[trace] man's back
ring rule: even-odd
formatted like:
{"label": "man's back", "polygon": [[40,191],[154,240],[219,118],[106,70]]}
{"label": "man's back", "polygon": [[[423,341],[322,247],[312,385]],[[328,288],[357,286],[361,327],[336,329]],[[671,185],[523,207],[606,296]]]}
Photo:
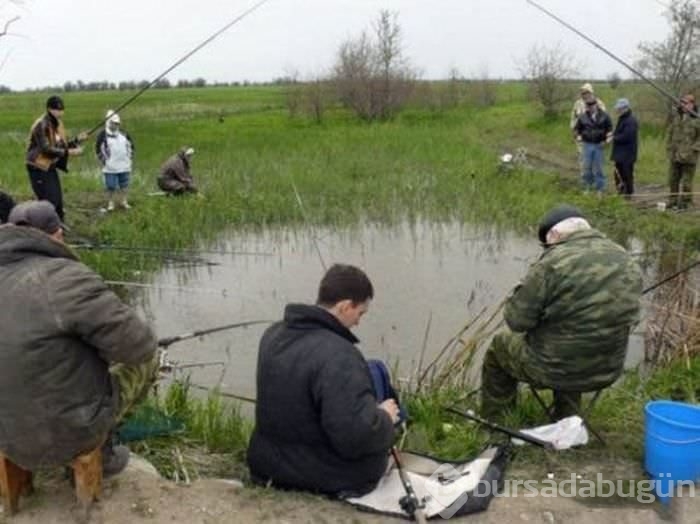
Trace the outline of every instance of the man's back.
{"label": "man's back", "polygon": [[258,360],[256,426],[248,453],[248,460],[252,475],[260,481],[272,480],[276,486],[331,493],[346,491],[369,491],[382,475],[387,463],[387,452],[393,441],[394,431],[390,417],[378,409],[367,364],[359,351],[354,347],[355,337],[322,307],[298,305],[288,305],[284,320],[268,329],[261,340]]}
{"label": "man's back", "polygon": [[[618,376],[624,363],[630,327],[638,318],[641,287],[641,275],[636,264],[623,249],[596,230],[574,232],[569,238],[549,248],[531,269],[522,285],[508,302],[505,313],[506,320],[513,331],[525,331],[532,361],[548,376],[548,384],[571,390],[612,381]],[[537,318],[530,316],[536,310]]]}
{"label": "man's back", "polygon": [[117,399],[108,370],[108,361],[136,363],[151,357],[155,348],[155,339],[151,331],[107,288],[99,277],[78,261],[64,245],[34,228],[11,226],[0,226],[0,299],[4,306],[0,313],[0,449],[17,463],[29,469],[44,465],[61,465],[78,453],[98,446],[113,425]]}

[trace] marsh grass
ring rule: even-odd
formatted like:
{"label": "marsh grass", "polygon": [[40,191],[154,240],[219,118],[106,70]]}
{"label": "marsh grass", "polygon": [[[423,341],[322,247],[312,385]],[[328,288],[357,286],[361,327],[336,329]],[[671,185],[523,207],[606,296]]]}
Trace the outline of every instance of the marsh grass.
{"label": "marsh grass", "polygon": [[[83,156],[72,161],[70,173],[62,177],[67,205],[67,220],[83,236],[105,243],[175,248],[211,243],[225,228],[263,227],[274,224],[303,224],[291,185],[297,185],[312,224],[351,224],[364,220],[393,223],[406,219],[455,220],[492,225],[530,234],[541,215],[556,202],[569,201],[586,209],[597,226],[623,240],[633,236],[651,242],[662,237],[681,244],[700,241],[695,216],[666,215],[636,209],[615,197],[600,200],[579,192],[575,156],[566,118],[545,121],[524,97],[523,85],[511,83],[499,85],[499,103],[490,107],[460,106],[437,112],[418,107],[410,108],[391,122],[365,125],[338,108],[332,108],[322,124],[286,115],[283,89],[268,87],[151,90],[121,114],[124,127],[135,140],[136,156],[130,199],[132,212],[98,213],[104,202],[101,174],[90,141]],[[33,119],[42,113],[45,94],[2,94],[3,119],[0,125],[0,159],[4,167],[0,186],[23,199],[31,196],[23,164],[24,138]],[[157,190],[155,182],[160,163],[184,145],[196,147],[192,170],[207,199],[201,201],[148,195]],[[129,93],[121,92],[66,93],[66,122],[71,131],[89,128]],[[647,124],[642,133],[642,157],[638,163],[639,183],[665,185],[665,156],[658,128]],[[85,260],[109,278],[136,270],[150,270],[159,266],[149,258],[107,253],[85,253]],[[497,156],[520,146],[527,146],[533,160],[529,165],[506,175],[498,173]],[[610,99],[618,95],[603,90],[601,96]]]}
{"label": "marsh grass", "polygon": [[141,415],[155,412],[176,423],[181,429],[165,436],[149,437],[132,444],[132,449],[152,462],[165,477],[180,481],[191,480],[204,476],[245,477],[244,457],[252,430],[252,422],[242,414],[239,403],[226,401],[215,389],[204,397],[193,395],[188,380],[184,379],[170,384],[163,395],[150,397],[133,415],[137,428],[145,435],[149,433],[148,418]]}

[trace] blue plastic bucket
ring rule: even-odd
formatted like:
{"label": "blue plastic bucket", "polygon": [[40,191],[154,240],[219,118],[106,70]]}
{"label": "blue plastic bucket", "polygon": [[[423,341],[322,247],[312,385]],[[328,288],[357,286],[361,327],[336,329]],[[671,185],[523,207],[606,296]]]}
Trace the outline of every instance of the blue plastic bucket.
{"label": "blue plastic bucket", "polygon": [[645,408],[645,468],[653,480],[656,495],[662,502],[667,503],[671,497],[678,482],[683,481],[696,482],[700,480],[700,407],[687,403],[668,401],[650,401]]}

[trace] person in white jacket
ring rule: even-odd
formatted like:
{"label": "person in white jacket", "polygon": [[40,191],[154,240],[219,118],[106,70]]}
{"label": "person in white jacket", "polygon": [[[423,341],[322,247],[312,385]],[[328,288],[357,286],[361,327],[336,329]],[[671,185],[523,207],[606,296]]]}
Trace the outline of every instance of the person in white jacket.
{"label": "person in white jacket", "polygon": [[120,206],[124,209],[130,209],[127,199],[127,192],[131,173],[134,148],[132,140],[127,132],[122,130],[120,116],[110,109],[106,116],[105,129],[98,134],[95,147],[97,157],[102,166],[108,200],[107,211],[115,210],[114,198],[116,192],[120,197]]}

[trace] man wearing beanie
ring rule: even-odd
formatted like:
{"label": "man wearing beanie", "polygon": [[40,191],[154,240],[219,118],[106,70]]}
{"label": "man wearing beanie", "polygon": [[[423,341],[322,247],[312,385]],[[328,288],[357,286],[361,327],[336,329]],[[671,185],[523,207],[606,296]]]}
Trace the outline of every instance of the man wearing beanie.
{"label": "man wearing beanie", "polygon": [[82,154],[82,149],[79,144],[88,137],[83,132],[74,140],[67,140],[63,124],[64,104],[62,99],[55,95],[48,98],[46,104],[46,113],[35,121],[30,130],[29,142],[26,154],[26,164],[31,185],[37,200],[47,200],[53,204],[60,218],[64,221],[63,195],[58,170],[67,171],[68,157]]}
{"label": "man wearing beanie", "polygon": [[582,392],[600,390],[610,385],[622,374],[631,327],[638,319],[642,283],[640,269],[624,249],[591,226],[578,209],[567,205],[554,207],[543,219],[537,232],[544,251],[506,300],[504,318],[509,329],[495,336],[484,358],[482,369],[482,414],[496,419],[515,407],[518,382],[553,389],[555,398],[554,415],[559,419],[574,413]]}
{"label": "man wearing beanie", "polygon": [[0,334],[0,421],[0,450],[14,463],[27,470],[66,465],[78,455],[102,446],[104,475],[119,473],[128,463],[129,451],[123,446],[114,446],[108,436],[126,412],[145,396],[157,373],[156,339],[148,324],[114,294],[97,274],[79,261],[74,253],[63,243],[62,222],[50,202],[30,201],[16,205],[10,214],[9,223],[0,227]]}

